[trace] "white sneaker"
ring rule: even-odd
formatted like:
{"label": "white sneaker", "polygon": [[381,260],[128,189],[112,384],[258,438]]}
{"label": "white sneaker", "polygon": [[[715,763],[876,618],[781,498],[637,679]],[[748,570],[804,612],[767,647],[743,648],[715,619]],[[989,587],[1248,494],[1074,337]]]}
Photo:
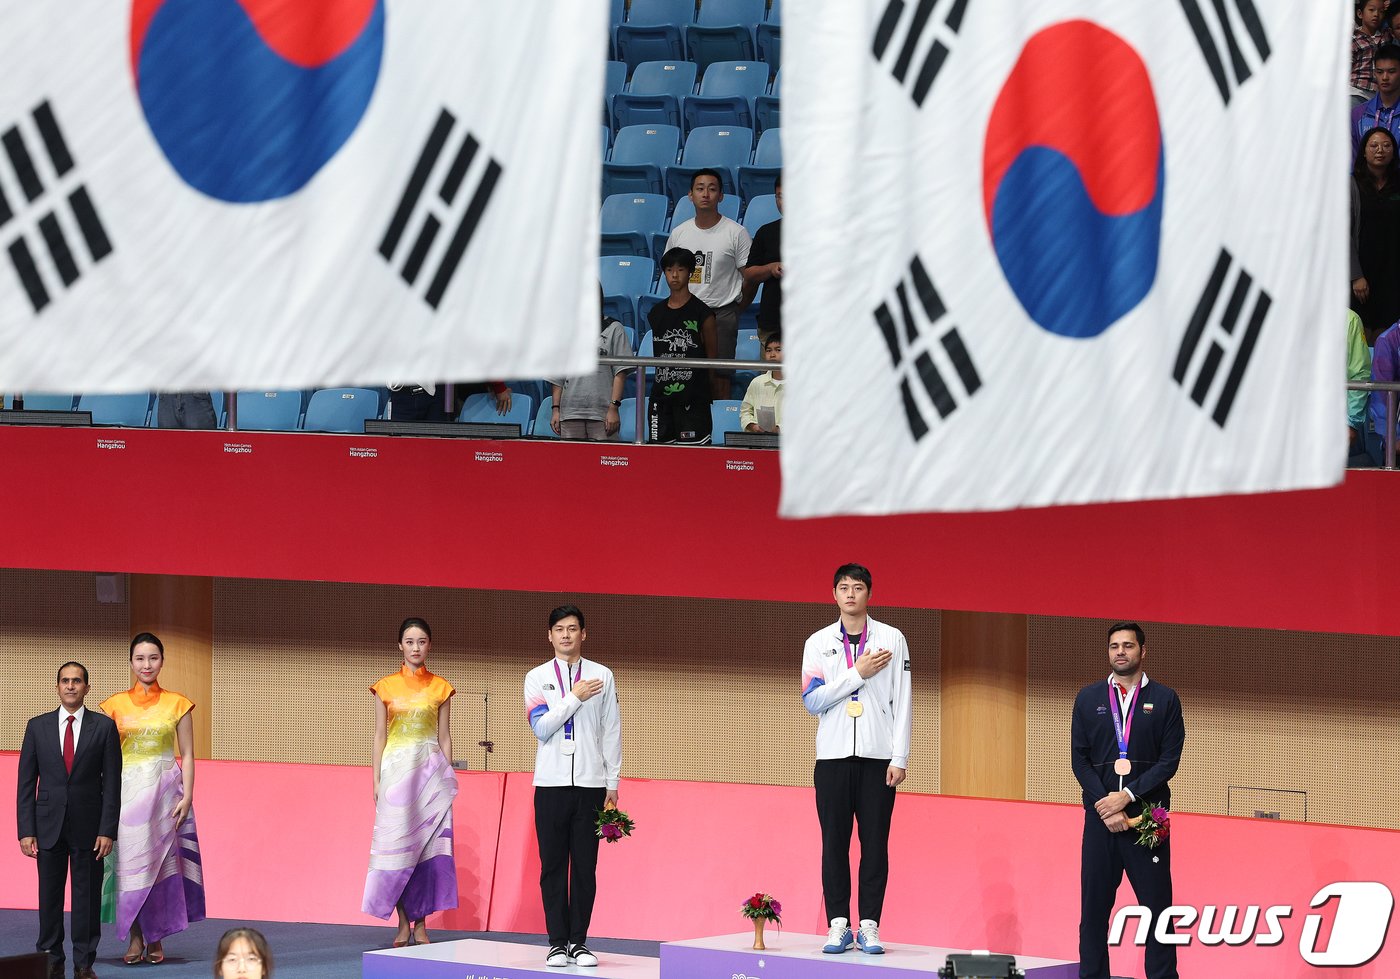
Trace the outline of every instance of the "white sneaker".
{"label": "white sneaker", "polygon": [[581,943],[574,946],[569,950],[568,955],[569,959],[576,965],[582,967],[597,967],[599,963],[597,957]]}
{"label": "white sneaker", "polygon": [[884,948],[880,941],[878,923],[870,919],[862,919],[859,924],[859,930],[856,936],[856,944],[861,951],[870,954],[884,954]]}
{"label": "white sneaker", "polygon": [[569,963],[567,952],[564,947],[554,946],[549,948],[546,960],[546,966],[553,968],[565,968]]}
{"label": "white sneaker", "polygon": [[844,916],[831,919],[828,937],[822,951],[827,954],[837,954],[845,952],[851,948],[853,941],[853,937],[848,920]]}

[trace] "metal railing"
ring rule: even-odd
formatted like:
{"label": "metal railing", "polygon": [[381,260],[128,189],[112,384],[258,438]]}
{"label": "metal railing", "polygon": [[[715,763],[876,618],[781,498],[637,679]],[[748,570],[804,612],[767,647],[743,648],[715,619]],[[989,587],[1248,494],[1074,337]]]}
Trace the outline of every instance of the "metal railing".
{"label": "metal railing", "polygon": [[1385,392],[1386,398],[1386,432],[1383,437],[1384,451],[1384,470],[1395,470],[1396,452],[1394,435],[1396,427],[1397,392],[1400,392],[1400,382],[1348,381],[1346,387],[1348,391]]}
{"label": "metal railing", "polygon": [[644,444],[646,428],[645,367],[677,367],[734,371],[741,370],[763,372],[782,369],[782,361],[755,361],[724,359],[695,358],[645,357],[632,356],[624,357],[599,356],[599,366],[618,366],[639,368],[634,371],[633,379],[635,388],[635,430],[633,444]]}

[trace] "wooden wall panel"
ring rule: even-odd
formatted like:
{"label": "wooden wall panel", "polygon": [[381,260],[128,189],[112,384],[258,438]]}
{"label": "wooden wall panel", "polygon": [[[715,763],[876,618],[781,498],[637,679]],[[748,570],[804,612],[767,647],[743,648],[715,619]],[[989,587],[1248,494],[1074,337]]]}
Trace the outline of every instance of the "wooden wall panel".
{"label": "wooden wall panel", "polygon": [[[213,630],[213,579],[206,577],[134,574],[129,576],[130,628],[126,644],[128,655],[130,638],[141,632],[152,632],[160,638],[165,651],[165,661],[159,681],[163,688],[183,694],[195,703],[194,722],[195,756],[199,758],[211,758],[214,697],[213,676],[214,635]],[[128,686],[135,682],[128,668]]]}
{"label": "wooden wall panel", "polygon": [[941,618],[942,791],[953,795],[1024,800],[1026,791],[1027,664],[1028,646],[1027,617],[1023,615],[943,611]]}

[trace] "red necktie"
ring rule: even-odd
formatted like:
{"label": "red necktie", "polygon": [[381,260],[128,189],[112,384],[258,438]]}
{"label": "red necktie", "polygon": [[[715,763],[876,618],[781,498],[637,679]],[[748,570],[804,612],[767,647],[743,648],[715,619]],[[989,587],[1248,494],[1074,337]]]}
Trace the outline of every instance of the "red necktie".
{"label": "red necktie", "polygon": [[65,766],[69,774],[71,774],[74,756],[74,745],[73,724],[75,719],[73,715],[69,715],[67,719],[67,725],[65,731],[63,746],[63,751]]}

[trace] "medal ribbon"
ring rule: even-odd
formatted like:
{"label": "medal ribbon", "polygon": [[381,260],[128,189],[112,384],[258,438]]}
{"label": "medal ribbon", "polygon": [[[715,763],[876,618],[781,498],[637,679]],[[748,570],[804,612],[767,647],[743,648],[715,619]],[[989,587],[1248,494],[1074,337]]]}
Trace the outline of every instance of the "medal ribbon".
{"label": "medal ribbon", "polygon": [[[846,659],[849,668],[854,666],[854,660],[860,657],[869,638],[870,630],[868,620],[853,658],[849,638],[843,623],[841,627],[841,632]],[[859,702],[859,691],[855,691],[849,699],[853,702]]]}
{"label": "medal ribbon", "polygon": [[1119,755],[1120,759],[1126,759],[1132,723],[1132,716],[1137,696],[1141,686],[1141,680],[1135,686],[1128,700],[1125,711],[1126,719],[1120,711],[1120,701],[1119,688],[1113,680],[1109,680],[1110,694],[1110,703],[1119,749]]}
{"label": "medal ribbon", "polygon": [[[570,682],[567,689],[564,685],[564,680],[559,668],[559,661],[556,657],[553,664],[556,677],[560,685],[561,697],[565,695],[581,677],[582,663],[580,659],[577,678],[573,676],[571,667],[566,667],[570,673]],[[573,737],[573,719],[571,716],[566,722],[564,728],[565,739],[571,741]]]}

